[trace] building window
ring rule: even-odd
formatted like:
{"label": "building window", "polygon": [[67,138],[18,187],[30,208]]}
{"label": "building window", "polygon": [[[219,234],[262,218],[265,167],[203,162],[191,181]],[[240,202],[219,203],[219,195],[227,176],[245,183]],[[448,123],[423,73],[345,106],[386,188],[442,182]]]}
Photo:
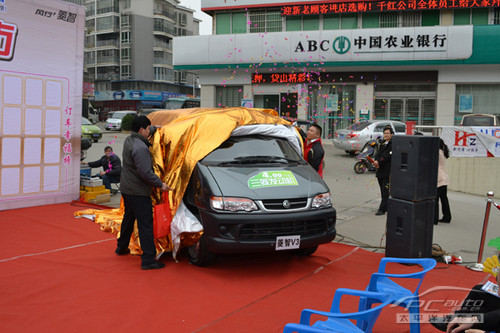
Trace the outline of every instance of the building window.
{"label": "building window", "polygon": [[104,63],[119,63],[119,51],[117,50],[113,50],[107,49],[109,50],[101,50],[97,51],[97,63],[101,64]]}
{"label": "building window", "polygon": [[96,15],[95,14],[95,3],[90,3],[86,4],[86,15],[87,17],[92,16]]}
{"label": "building window", "polygon": [[170,22],[165,19],[158,18],[154,18],[154,31],[157,31],[166,33],[170,34],[174,34],[175,32],[174,30],[175,26],[174,24]]}
{"label": "building window", "polygon": [[216,26],[216,34],[229,34],[231,30],[231,13],[217,13],[215,18]]}
{"label": "building window", "polygon": [[421,12],[417,11],[411,11],[407,12],[403,12],[399,13],[398,21],[399,27],[416,27],[421,26]]}
{"label": "building window", "polygon": [[164,67],[154,67],[154,80],[159,81],[164,81],[173,82],[174,80],[174,71],[171,69]]}
{"label": "building window", "polygon": [[286,18],[286,31],[301,31],[302,29],[302,17],[300,16],[289,16],[287,17]]}
{"label": "building window", "polygon": [[121,18],[121,27],[130,27],[130,16],[128,15],[122,15]]}
{"label": "building window", "polygon": [[109,13],[112,12],[119,12],[119,0],[98,0],[96,8],[97,8],[97,14]]}
{"label": "building window", "polygon": [[363,13],[362,16],[362,27],[363,29],[372,28],[379,28],[379,22],[380,17],[379,13]]}
{"label": "building window", "polygon": [[319,16],[317,15],[309,15],[303,17],[303,30],[307,31],[310,30],[315,31],[319,30]]}
{"label": "building window", "polygon": [[280,10],[250,10],[248,16],[249,20],[250,33],[267,32],[278,32],[282,31],[282,19]]}
{"label": "building window", "polygon": [[122,65],[121,68],[121,78],[124,79],[131,78],[131,65]]}
{"label": "building window", "polygon": [[440,11],[428,10],[426,11],[422,11],[422,26],[435,26],[440,25]]}
{"label": "building window", "polygon": [[300,16],[291,16],[287,17],[285,23],[286,27],[286,31],[316,31],[320,30],[321,23],[322,21],[322,29],[325,30],[352,29],[358,29],[358,14],[328,14],[321,17],[316,15]]}
{"label": "building window", "polygon": [[178,21],[180,25],[186,25],[187,23],[187,14],[183,13],[178,13]]}
{"label": "building window", "polygon": [[84,55],[84,64],[87,65],[94,65],[96,63],[95,54],[92,50],[91,52],[85,52]]}
{"label": "building window", "polygon": [[217,86],[216,89],[216,107],[236,107],[241,106],[241,101],[243,98],[243,86],[225,86],[227,87]]}
{"label": "building window", "polygon": [[235,34],[246,33],[247,31],[247,17],[245,12],[233,12],[231,16],[231,32]]}
{"label": "building window", "polygon": [[454,125],[459,125],[463,115],[466,113],[459,113],[459,101],[460,95],[473,95],[472,104],[472,109],[473,113],[494,114],[498,114],[498,105],[500,105],[500,85],[496,84],[466,84],[464,85],[456,84],[455,111]]}
{"label": "building window", "polygon": [[101,30],[114,30],[114,29],[119,27],[119,17],[113,16],[107,16],[105,17],[98,17],[96,21],[96,30],[100,31]]}
{"label": "building window", "polygon": [[131,56],[130,58],[130,48],[122,48],[121,51],[121,60],[123,61],[130,60]]}
{"label": "building window", "polygon": [[160,51],[154,51],[154,64],[161,64],[166,65],[164,64],[171,65],[172,63],[172,54],[168,52]]}
{"label": "building window", "polygon": [[228,34],[233,33],[237,34],[242,33],[247,33],[247,16],[245,12],[233,12],[231,13],[227,12],[225,13],[218,13],[215,18],[216,26],[216,34]]}
{"label": "building window", "polygon": [[489,11],[487,8],[480,8],[476,9],[476,8],[471,10],[471,16],[472,24],[475,25],[488,25],[488,21]]}
{"label": "building window", "polygon": [[412,27],[421,26],[421,12],[417,11],[413,12],[388,12],[380,13],[380,28],[405,27]]}
{"label": "building window", "polygon": [[340,15],[336,14],[331,14],[329,15],[323,15],[323,30],[335,30],[340,29]]}
{"label": "building window", "polygon": [[470,9],[455,9],[453,13],[453,25],[468,25],[471,23],[470,14]]}
{"label": "building window", "polygon": [[493,20],[492,24],[495,25],[499,25],[500,23],[500,8],[494,8],[493,11]]}
{"label": "building window", "polygon": [[124,44],[129,43],[131,42],[130,37],[130,32],[128,31],[123,31],[125,32],[121,32],[121,43]]}
{"label": "building window", "polygon": [[186,84],[187,80],[187,73],[182,71],[175,71],[175,83]]}
{"label": "building window", "polygon": [[340,16],[340,29],[357,29],[358,27],[358,15],[356,14],[344,14]]}

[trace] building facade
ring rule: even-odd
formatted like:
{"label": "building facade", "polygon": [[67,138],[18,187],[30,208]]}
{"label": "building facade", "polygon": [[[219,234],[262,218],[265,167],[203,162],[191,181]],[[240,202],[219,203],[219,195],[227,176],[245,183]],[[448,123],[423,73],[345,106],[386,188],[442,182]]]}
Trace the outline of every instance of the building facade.
{"label": "building facade", "polygon": [[164,101],[169,97],[199,95],[199,90],[196,86],[196,75],[182,70],[174,70],[172,61],[173,55],[173,45],[172,41],[175,36],[188,36],[199,35],[199,20],[193,17],[193,10],[180,5],[180,0],[79,0],[86,8],[86,28],[84,66],[85,70],[85,80],[84,87],[90,87],[86,94],[94,96],[93,106],[103,111],[126,110],[139,110],[143,108],[161,107]]}
{"label": "building facade", "polygon": [[343,1],[307,1],[301,0],[273,1],[243,0],[227,2],[223,0],[201,0],[202,10],[213,17],[213,34],[208,36],[175,37],[174,69],[196,72],[200,77],[202,106],[217,107],[244,105],[275,109],[284,117],[305,119],[318,122],[324,127],[324,138],[332,138],[336,129],[344,128],[361,119],[388,119],[404,121],[415,121],[417,125],[457,125],[465,113],[500,113],[500,1],[454,0]]}

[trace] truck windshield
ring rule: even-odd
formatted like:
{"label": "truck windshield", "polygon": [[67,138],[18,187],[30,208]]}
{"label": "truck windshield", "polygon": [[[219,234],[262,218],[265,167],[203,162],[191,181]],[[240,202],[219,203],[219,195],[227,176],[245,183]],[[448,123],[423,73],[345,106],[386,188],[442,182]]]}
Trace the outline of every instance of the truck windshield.
{"label": "truck windshield", "polygon": [[301,157],[286,139],[262,136],[243,136],[239,137],[231,137],[204,158],[203,162],[215,163],[217,164],[234,161],[239,162],[246,160],[250,160],[261,161],[265,159],[268,162],[275,162],[280,160],[287,162],[303,162]]}

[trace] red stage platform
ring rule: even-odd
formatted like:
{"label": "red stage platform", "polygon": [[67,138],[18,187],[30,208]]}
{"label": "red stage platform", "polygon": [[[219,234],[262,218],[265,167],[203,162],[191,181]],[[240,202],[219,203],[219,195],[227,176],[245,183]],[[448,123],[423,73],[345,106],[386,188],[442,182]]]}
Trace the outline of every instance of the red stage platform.
{"label": "red stage platform", "polygon": [[[173,261],[169,253],[160,258],[166,265],[166,269],[146,271],[140,270],[140,257],[115,255],[116,239],[114,235],[100,231],[99,226],[88,219],[75,219],[73,213],[88,207],[59,204],[0,212],[0,231],[3,237],[0,247],[0,309],[0,332],[115,332],[133,329],[148,332],[281,332],[286,322],[299,322],[300,312],[304,307],[328,311],[335,290],[340,287],[364,289],[372,272],[376,271],[381,254],[338,243],[322,245],[312,257],[298,257],[288,253],[221,256],[213,267],[203,268],[190,265],[186,257],[180,255],[178,264]],[[439,265],[427,275],[421,288],[423,313],[448,313],[453,302],[460,302],[472,286],[484,280],[488,275],[471,271],[457,265]],[[405,312],[400,308],[388,308],[383,310],[373,332],[409,332],[408,324],[396,323],[396,315]],[[422,324],[421,332],[438,332],[428,324]],[[396,271],[409,271],[412,267],[398,266]]]}

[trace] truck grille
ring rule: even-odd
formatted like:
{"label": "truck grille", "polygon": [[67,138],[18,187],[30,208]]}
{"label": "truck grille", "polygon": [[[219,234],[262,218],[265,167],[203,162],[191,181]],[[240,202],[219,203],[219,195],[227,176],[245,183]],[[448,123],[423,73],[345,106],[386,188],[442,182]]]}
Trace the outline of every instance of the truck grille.
{"label": "truck grille", "polygon": [[[262,202],[265,208],[269,210],[280,210],[295,209],[302,208],[306,207],[307,203],[307,198],[298,198],[294,199],[276,199],[262,200]],[[288,200],[290,204],[290,208],[285,208],[282,203],[286,200]]]}
{"label": "truck grille", "polygon": [[241,228],[239,237],[240,241],[251,240],[273,241],[278,236],[297,235],[301,235],[301,237],[320,235],[324,234],[327,230],[326,220],[322,219],[315,220],[300,220],[281,222],[259,223],[252,223],[246,224]]}

